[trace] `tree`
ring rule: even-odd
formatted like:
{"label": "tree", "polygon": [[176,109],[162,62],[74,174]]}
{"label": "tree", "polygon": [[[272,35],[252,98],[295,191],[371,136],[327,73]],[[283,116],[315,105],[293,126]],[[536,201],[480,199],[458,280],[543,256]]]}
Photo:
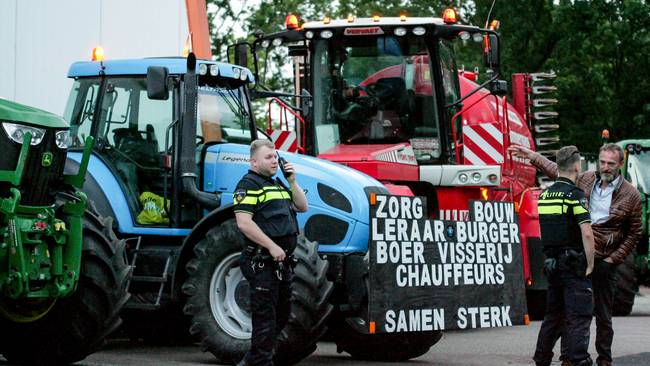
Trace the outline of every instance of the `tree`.
{"label": "tree", "polygon": [[[496,2],[488,19],[501,20],[502,64],[503,79],[508,80],[513,72],[539,72],[553,70],[558,74],[556,96],[560,102],[556,109],[560,114],[558,121],[561,127],[562,144],[576,144],[583,151],[595,152],[601,142],[600,131],[605,127],[611,131],[613,140],[650,135],[650,79],[642,73],[650,66],[650,59],[644,51],[650,49],[650,4],[643,0],[523,0]],[[240,19],[250,42],[256,30],[267,33],[283,30],[285,15],[294,13],[304,20],[320,20],[326,15],[341,18],[351,14],[357,16],[397,16],[403,12],[410,16],[438,16],[446,6],[453,6],[459,11],[461,23],[485,26],[493,0],[456,1],[388,0],[380,2],[369,0],[352,0],[344,2],[333,2],[329,0],[284,0],[264,1],[256,8],[250,7],[238,14],[233,13],[229,0],[208,0],[209,4],[219,9],[211,14],[211,24],[217,19]],[[231,30],[223,26],[219,28],[213,25],[213,45],[218,54],[223,54],[223,44],[235,41]],[[460,51],[458,64],[468,67],[481,66],[480,55]],[[288,90],[287,83],[277,76],[283,72],[274,72],[265,83],[274,90]],[[269,68],[287,64],[287,54],[269,54]]]}

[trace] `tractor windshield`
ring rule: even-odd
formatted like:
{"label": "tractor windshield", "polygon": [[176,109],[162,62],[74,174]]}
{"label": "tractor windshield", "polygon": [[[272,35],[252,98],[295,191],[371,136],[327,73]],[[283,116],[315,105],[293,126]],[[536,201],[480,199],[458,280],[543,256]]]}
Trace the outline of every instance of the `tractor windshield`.
{"label": "tractor windshield", "polygon": [[[178,102],[177,92],[173,90],[167,100],[154,100],[147,97],[146,77],[137,75],[100,78],[78,78],[73,86],[64,117],[69,123],[74,147],[81,147],[86,136],[92,135],[96,138],[95,149],[118,174],[129,199],[129,205],[135,214],[141,210],[138,198],[143,192],[151,192],[161,196],[170,189],[170,179],[164,179],[169,172],[165,167],[165,157],[173,151],[174,145],[172,130],[174,123],[174,104]],[[249,143],[251,139],[249,124],[250,116],[244,86],[207,86],[201,85],[198,90],[198,99],[196,123],[196,162],[200,164],[202,144],[228,142]]]}
{"label": "tractor windshield", "polygon": [[[166,136],[167,130],[173,120],[173,107],[174,99],[173,92],[168,100],[153,100],[148,98],[145,77],[115,77],[107,78],[100,93],[100,78],[81,78],[76,80],[69,98],[64,117],[70,124],[74,147],[81,147],[86,136],[90,136],[92,125],[96,127],[95,137],[102,141],[103,146],[117,147],[122,144],[124,136],[128,136],[137,141],[147,142],[159,152],[163,152],[165,141],[172,137]],[[197,140],[208,142],[235,142],[246,143],[250,142],[249,116],[248,105],[243,87],[235,88],[211,86],[201,86],[198,91]],[[93,123],[98,94],[102,94],[101,109],[97,123]]]}
{"label": "tractor windshield", "polygon": [[197,129],[198,134],[204,137],[205,142],[226,142],[247,144],[251,142],[250,121],[250,113],[245,92],[243,87],[235,89],[220,87],[200,86],[198,96],[198,113],[199,125]]}
{"label": "tractor windshield", "polygon": [[432,75],[427,47],[423,38],[386,36],[382,37],[346,37],[334,40],[319,40],[315,42],[314,65],[314,114],[317,151],[321,154],[337,144],[380,144],[411,143],[418,161],[424,162],[439,158],[441,153],[439,125],[434,92],[432,88]]}

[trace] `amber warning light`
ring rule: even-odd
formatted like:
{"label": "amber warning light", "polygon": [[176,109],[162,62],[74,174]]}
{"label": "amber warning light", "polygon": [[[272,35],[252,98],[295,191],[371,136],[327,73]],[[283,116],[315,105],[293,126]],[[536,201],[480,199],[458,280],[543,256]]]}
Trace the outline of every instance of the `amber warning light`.
{"label": "amber warning light", "polygon": [[444,23],[449,24],[455,24],[457,21],[457,15],[455,9],[451,8],[448,8],[444,10],[442,18],[443,18]]}
{"label": "amber warning light", "polygon": [[104,59],[104,51],[103,47],[99,46],[96,47],[92,49],[92,56],[91,60],[94,61],[103,61]]}
{"label": "amber warning light", "polygon": [[602,139],[605,140],[609,139],[610,137],[610,132],[606,129],[604,129],[601,134]]}
{"label": "amber warning light", "polygon": [[299,28],[299,21],[297,16],[293,14],[288,14],[285,19],[285,23],[286,29],[290,30],[294,30]]}

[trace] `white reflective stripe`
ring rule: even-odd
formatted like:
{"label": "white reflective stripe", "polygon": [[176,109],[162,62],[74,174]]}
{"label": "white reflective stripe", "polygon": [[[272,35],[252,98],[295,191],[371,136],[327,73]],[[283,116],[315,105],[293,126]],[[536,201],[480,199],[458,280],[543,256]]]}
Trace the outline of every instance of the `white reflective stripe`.
{"label": "white reflective stripe", "polygon": [[282,130],[273,130],[271,134],[271,138],[273,142],[277,141],[279,137],[282,132]]}
{"label": "white reflective stripe", "polygon": [[488,133],[501,145],[503,145],[503,134],[498,130],[494,124],[489,123],[485,123],[485,124],[478,125],[480,126]]}
{"label": "white reflective stripe", "polygon": [[464,156],[471,164],[476,165],[487,165],[486,163],[477,156],[465,145],[464,152]]}
{"label": "white reflective stripe", "polygon": [[[291,147],[297,140],[297,136],[295,132],[291,131],[277,130],[273,130],[271,134],[271,138],[275,145],[277,150],[285,151],[289,151]],[[278,142],[281,144],[278,146]]]}
{"label": "white reflective stripe", "polygon": [[287,151],[291,148],[292,144],[294,144],[296,141],[296,134],[292,132],[288,134],[288,135],[282,144],[280,148],[280,150]]}
{"label": "white reflective stripe", "polygon": [[517,113],[509,108],[508,109],[508,113],[509,121],[513,122],[519,125],[519,126],[523,126],[523,124]]}
{"label": "white reflective stripe", "polygon": [[485,152],[488,156],[492,157],[495,161],[499,162],[503,162],[503,155],[492,147],[488,142],[484,140],[482,136],[475,131],[474,129],[469,126],[466,126],[463,131],[466,136],[476,144],[477,144],[479,148]]}
{"label": "white reflective stripe", "polygon": [[531,148],[531,144],[528,138],[528,137],[511,130],[510,135],[511,143],[516,143],[525,147]]}
{"label": "white reflective stripe", "polygon": [[[508,108],[508,115],[509,121],[514,122],[514,123],[520,125],[518,126],[523,126],[523,124],[517,113],[510,108]],[[503,108],[501,104],[500,104],[498,108],[499,114],[498,112],[498,117],[502,117],[502,113],[501,112]],[[490,103],[495,110],[497,110],[497,106],[495,102],[493,101],[488,102]]]}

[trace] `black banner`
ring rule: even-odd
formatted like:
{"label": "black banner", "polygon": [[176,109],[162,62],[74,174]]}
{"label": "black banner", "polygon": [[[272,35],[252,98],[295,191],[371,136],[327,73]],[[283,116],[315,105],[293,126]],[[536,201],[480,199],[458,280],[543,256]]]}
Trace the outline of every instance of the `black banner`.
{"label": "black banner", "polygon": [[470,201],[470,221],[454,221],[430,220],[426,218],[426,201],[424,197],[377,196],[371,208],[369,310],[370,332],[387,333],[514,326],[523,324],[526,312],[521,243],[514,205],[508,202]]}

